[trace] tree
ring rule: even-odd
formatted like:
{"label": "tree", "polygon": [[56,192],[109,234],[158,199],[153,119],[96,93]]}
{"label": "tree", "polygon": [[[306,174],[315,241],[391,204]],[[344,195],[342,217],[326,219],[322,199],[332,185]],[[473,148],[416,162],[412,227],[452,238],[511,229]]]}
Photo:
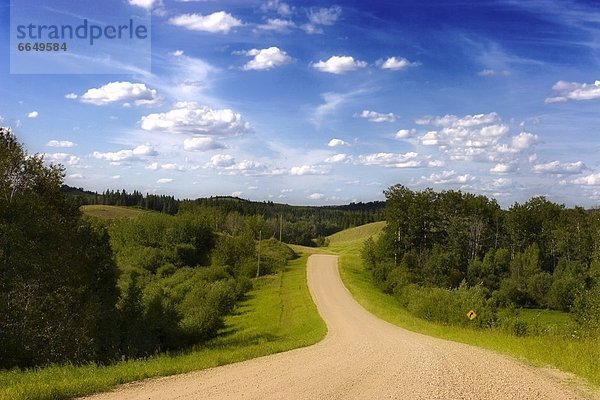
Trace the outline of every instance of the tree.
{"label": "tree", "polygon": [[29,156],[9,129],[0,128],[0,343],[0,367],[29,366],[68,361],[73,362],[106,361],[114,357],[117,347],[117,336],[113,334],[115,322],[114,313],[117,296],[115,266],[106,233],[102,228],[93,226],[82,219],[76,203],[68,200],[60,191],[63,175],[62,166],[46,166],[41,155]]}

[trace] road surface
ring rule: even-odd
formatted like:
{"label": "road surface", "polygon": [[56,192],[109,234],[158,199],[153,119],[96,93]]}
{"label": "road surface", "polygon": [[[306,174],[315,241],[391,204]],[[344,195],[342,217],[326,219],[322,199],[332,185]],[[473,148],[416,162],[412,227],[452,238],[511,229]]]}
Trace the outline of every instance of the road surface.
{"label": "road surface", "polygon": [[586,398],[590,394],[564,384],[565,374],[550,370],[530,367],[512,359],[483,349],[430,337],[404,330],[379,319],[362,308],[351,296],[342,283],[338,272],[336,255],[311,255],[308,264],[308,284],[317,307],[328,327],[328,334],[323,341],[313,346],[193,373],[145,381],[122,386],[114,392],[97,395],[92,399],[191,399],[286,399],[453,399],[573,399]]}

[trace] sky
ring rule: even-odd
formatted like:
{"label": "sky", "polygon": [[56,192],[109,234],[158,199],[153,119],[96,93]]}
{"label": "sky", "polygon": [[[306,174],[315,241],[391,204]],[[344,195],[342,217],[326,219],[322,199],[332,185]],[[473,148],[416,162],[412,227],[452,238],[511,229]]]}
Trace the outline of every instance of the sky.
{"label": "sky", "polygon": [[[600,9],[594,1],[568,0],[411,1],[177,0],[106,0],[87,10],[72,11],[74,1],[45,0],[39,12],[40,21],[53,15],[82,16],[105,26],[110,18],[148,17],[152,28],[146,69],[136,44],[120,49],[119,73],[97,73],[106,57],[70,57],[60,73],[14,73],[8,55],[14,54],[10,0],[0,0],[0,45],[5,56],[0,59],[0,126],[10,126],[29,153],[43,154],[48,163],[62,163],[66,168],[65,183],[90,190],[123,189],[193,198],[228,194],[252,200],[295,204],[324,205],[384,199],[383,190],[398,183],[413,189],[458,190],[494,197],[504,208],[538,195],[569,206],[597,207],[600,199]],[[34,66],[51,68],[42,57]]]}

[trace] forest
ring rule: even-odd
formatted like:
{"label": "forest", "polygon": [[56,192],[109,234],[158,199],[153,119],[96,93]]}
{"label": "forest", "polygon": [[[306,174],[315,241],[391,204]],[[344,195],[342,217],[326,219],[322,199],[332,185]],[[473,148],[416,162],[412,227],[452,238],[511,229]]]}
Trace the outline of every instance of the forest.
{"label": "forest", "polygon": [[381,236],[376,240],[367,241],[362,250],[362,257],[374,280],[381,289],[396,296],[411,312],[426,319],[447,323],[471,324],[464,314],[471,309],[477,309],[478,317],[474,323],[479,326],[493,326],[505,322],[501,317],[516,308],[540,308],[570,312],[584,331],[594,335],[600,332],[600,213],[579,207],[569,208],[552,202],[543,197],[535,197],[522,204],[516,203],[506,210],[501,209],[497,202],[484,196],[454,191],[435,192],[431,190],[413,191],[401,185],[395,185],[384,192],[387,202],[385,216],[387,224]]}

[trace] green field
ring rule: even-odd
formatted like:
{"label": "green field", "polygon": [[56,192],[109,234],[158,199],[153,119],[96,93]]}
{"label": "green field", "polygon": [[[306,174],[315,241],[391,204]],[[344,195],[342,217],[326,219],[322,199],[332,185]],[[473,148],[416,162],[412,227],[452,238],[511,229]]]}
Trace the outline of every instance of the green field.
{"label": "green field", "polygon": [[84,215],[95,217],[102,219],[134,218],[138,216],[152,211],[145,210],[137,208],[116,206],[104,205],[84,205],[80,207],[80,209]]}
{"label": "green field", "polygon": [[600,386],[600,339],[578,339],[566,334],[573,326],[569,316],[561,312],[533,310],[518,310],[519,317],[533,325],[536,320],[541,327],[552,327],[544,330],[547,334],[517,337],[496,329],[482,330],[468,329],[432,323],[413,316],[401,306],[395,298],[380,291],[372,282],[370,273],[364,269],[360,257],[360,243],[372,235],[376,235],[384,225],[369,224],[365,226],[348,230],[330,237],[331,245],[329,249],[340,253],[340,274],[345,285],[360,304],[375,315],[389,322],[415,332],[474,345],[512,356],[536,366],[557,368],[564,371],[571,372],[583,378],[593,385]]}
{"label": "green field", "polygon": [[55,366],[36,370],[22,371],[17,370],[0,372],[0,399],[12,400],[25,399],[64,399],[109,390],[119,384],[152,377],[164,376],[193,371],[231,363],[313,344],[325,337],[326,326],[319,316],[306,285],[306,254],[290,263],[284,272],[254,280],[254,288],[226,321],[227,326],[218,337],[202,347],[182,353],[152,357],[147,359],[123,362],[110,366]]}

